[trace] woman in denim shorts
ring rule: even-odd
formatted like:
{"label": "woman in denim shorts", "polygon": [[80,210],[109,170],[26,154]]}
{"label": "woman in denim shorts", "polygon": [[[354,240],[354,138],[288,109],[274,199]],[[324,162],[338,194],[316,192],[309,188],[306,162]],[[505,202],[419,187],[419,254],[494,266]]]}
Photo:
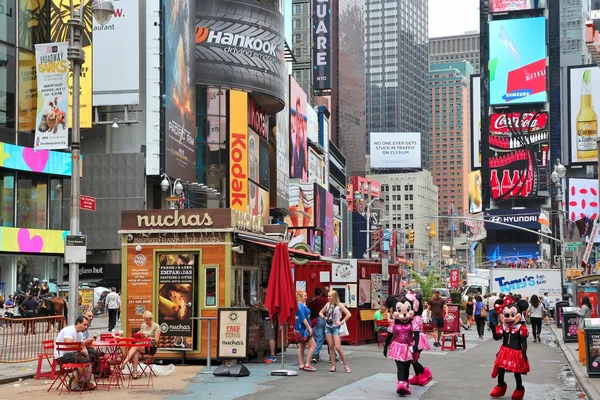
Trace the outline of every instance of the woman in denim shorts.
{"label": "woman in denim shorts", "polygon": [[319,316],[325,319],[326,323],[325,330],[326,338],[330,354],[330,361],[333,365],[329,372],[336,372],[336,367],[335,354],[338,353],[346,372],[350,374],[351,370],[347,363],[346,358],[341,346],[340,329],[341,325],[347,321],[352,316],[343,304],[340,303],[338,293],[332,290],[328,294],[328,302],[319,313]]}

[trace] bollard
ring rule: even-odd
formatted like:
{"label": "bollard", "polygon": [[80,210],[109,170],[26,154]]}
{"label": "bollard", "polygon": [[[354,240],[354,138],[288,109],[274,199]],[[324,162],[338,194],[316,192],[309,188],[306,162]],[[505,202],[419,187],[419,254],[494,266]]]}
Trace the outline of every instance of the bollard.
{"label": "bollard", "polygon": [[585,339],[584,330],[580,329],[578,331],[578,346],[579,360],[585,367],[586,363],[586,352]]}

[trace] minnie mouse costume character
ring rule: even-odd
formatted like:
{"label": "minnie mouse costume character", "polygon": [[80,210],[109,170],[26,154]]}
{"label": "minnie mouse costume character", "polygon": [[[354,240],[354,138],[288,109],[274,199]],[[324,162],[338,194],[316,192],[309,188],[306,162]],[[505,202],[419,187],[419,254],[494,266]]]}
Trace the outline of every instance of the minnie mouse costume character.
{"label": "minnie mouse costume character", "polygon": [[[412,300],[415,307],[415,315],[412,323],[413,331],[419,333],[418,346],[418,351],[419,355],[424,350],[430,350],[430,346],[425,333],[423,333],[423,321],[422,317],[423,309],[422,295],[419,293],[414,293],[409,291],[406,296],[407,299]],[[416,374],[408,380],[408,384],[415,385],[424,386],[432,380],[432,374],[429,368],[425,367],[417,360],[413,362],[413,367]]]}
{"label": "minnie mouse costume character", "polygon": [[[411,394],[408,380],[409,374],[410,364],[417,361],[419,357],[418,347],[419,339],[419,331],[413,331],[413,324],[414,310],[419,308],[419,302],[415,297],[408,295],[397,300],[394,308],[393,317],[387,330],[391,333],[387,335],[383,352],[384,356],[395,360],[397,368],[397,380],[396,393],[402,396]],[[388,297],[385,305],[389,305],[392,300]],[[406,298],[411,296],[413,300]]]}
{"label": "minnie mouse costume character", "polygon": [[528,302],[525,300],[520,300],[516,302],[513,298],[507,296],[502,300],[497,300],[494,306],[498,314],[501,323],[493,334],[494,340],[504,339],[496,358],[492,374],[492,378],[497,377],[498,382],[489,396],[496,398],[504,396],[507,389],[507,385],[504,379],[506,372],[511,372],[515,375],[516,388],[512,395],[512,400],[522,400],[526,391],[522,383],[522,374],[527,374],[530,370],[529,363],[527,357],[527,344],[528,330],[523,317],[523,312],[528,309]]}

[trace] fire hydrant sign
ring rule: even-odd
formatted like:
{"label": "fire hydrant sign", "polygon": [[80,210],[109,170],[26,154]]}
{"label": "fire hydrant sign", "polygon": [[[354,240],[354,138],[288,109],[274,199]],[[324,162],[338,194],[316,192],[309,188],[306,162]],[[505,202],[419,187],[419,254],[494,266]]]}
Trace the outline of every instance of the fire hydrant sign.
{"label": "fire hydrant sign", "polygon": [[96,198],[91,196],[81,195],[80,198],[80,209],[92,211],[96,211]]}
{"label": "fire hydrant sign", "polygon": [[217,355],[218,359],[244,359],[247,357],[248,345],[248,308],[219,308],[218,314]]}
{"label": "fire hydrant sign", "polygon": [[87,236],[83,235],[67,235],[65,242],[65,248],[64,259],[65,263],[86,263],[87,259]]}

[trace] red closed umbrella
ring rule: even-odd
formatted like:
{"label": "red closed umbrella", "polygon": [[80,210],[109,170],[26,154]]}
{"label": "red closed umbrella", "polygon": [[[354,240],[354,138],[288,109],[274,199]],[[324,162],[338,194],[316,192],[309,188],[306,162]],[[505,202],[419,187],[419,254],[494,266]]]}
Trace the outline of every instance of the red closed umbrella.
{"label": "red closed umbrella", "polygon": [[294,324],[298,305],[296,299],[294,283],[291,271],[291,264],[287,244],[284,242],[280,242],[276,246],[273,258],[265,301],[265,305],[269,311],[269,316],[272,320],[277,314],[277,320],[279,324]]}
{"label": "red closed umbrella", "polygon": [[[265,305],[268,310],[272,321],[277,314],[277,320],[280,325],[285,324],[295,324],[295,316],[298,305],[295,294],[295,288],[291,270],[291,265],[287,243],[283,242],[279,242],[276,246],[273,258],[265,301]],[[293,376],[297,375],[297,371],[289,371],[284,369],[284,353],[283,339],[284,331],[282,326],[280,326],[281,334],[282,364],[280,370],[271,371],[271,375]]]}

